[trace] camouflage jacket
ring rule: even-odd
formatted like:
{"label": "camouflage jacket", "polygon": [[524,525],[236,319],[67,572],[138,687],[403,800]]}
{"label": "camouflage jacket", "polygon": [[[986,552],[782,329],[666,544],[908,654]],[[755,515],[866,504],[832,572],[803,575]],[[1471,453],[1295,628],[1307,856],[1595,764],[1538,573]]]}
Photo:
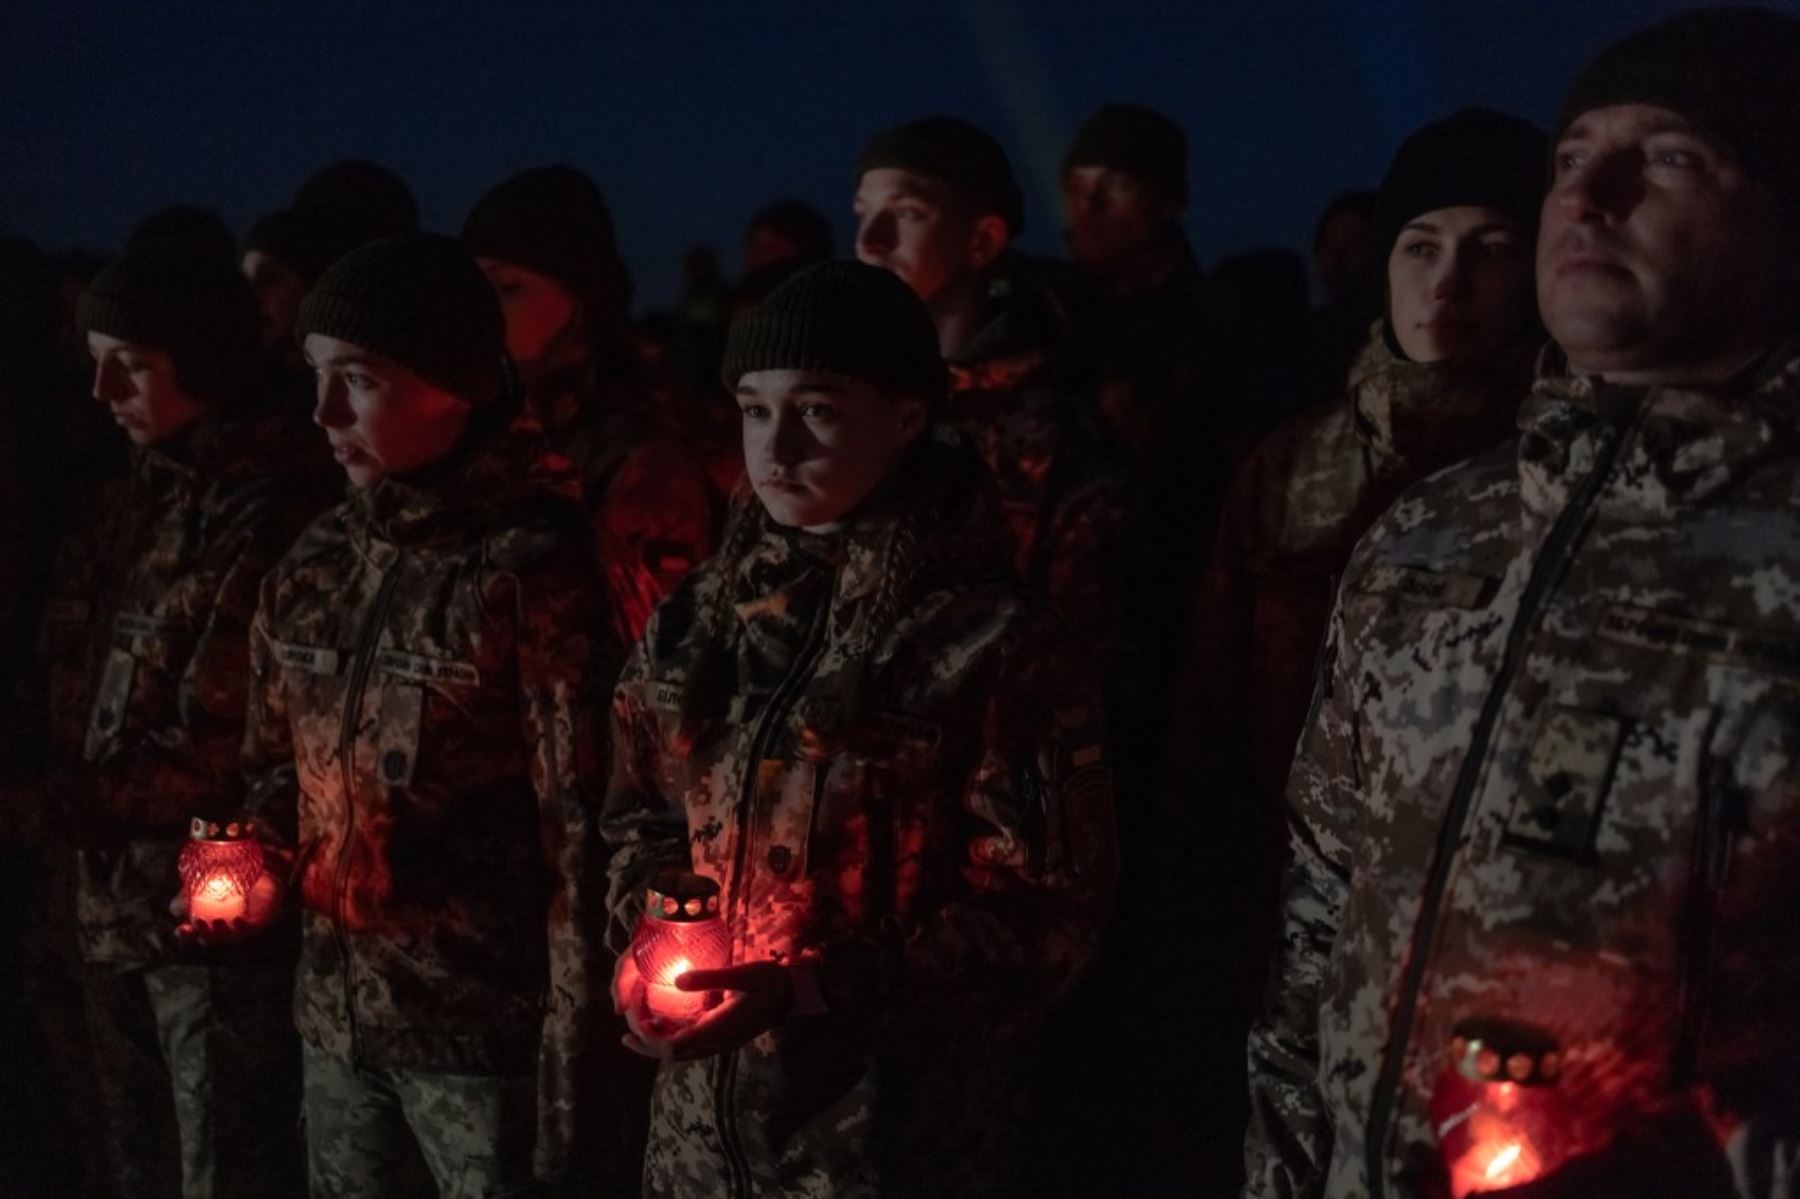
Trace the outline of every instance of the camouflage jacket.
{"label": "camouflage jacket", "polygon": [[655,1092],[645,1188],[658,1195],[989,1193],[1004,1181],[1007,1139],[1021,1131],[1016,1072],[1037,1017],[1074,982],[1094,954],[1114,872],[1111,788],[1095,676],[1009,576],[1004,526],[983,497],[982,469],[948,432],[936,433],[846,533],[820,538],[772,526],[756,499],[741,495],[722,550],[660,608],[615,694],[614,775],[607,805],[614,945],[623,950],[641,909],[643,885],[657,868],[679,864],[720,880],[730,916],[733,959],[815,963],[828,1012],[795,1016],[734,1054],[663,1066]]}
{"label": "camouflage jacket", "polygon": [[1518,401],[1530,385],[1536,342],[1522,342],[1490,364],[1415,363],[1396,355],[1378,323],[1350,375],[1350,393],[1339,403],[1305,412],[1266,438],[1236,472],[1224,506],[1196,610],[1170,739],[1172,771],[1180,792],[1209,804],[1226,802],[1221,783],[1260,810],[1276,812],[1309,700],[1317,655],[1325,636],[1334,587],[1358,539],[1403,490],[1436,471],[1515,436]]}
{"label": "camouflage jacket", "polygon": [[1289,782],[1294,859],[1284,885],[1285,926],[1265,1015],[1251,1037],[1250,1194],[1352,1196],[1442,1193],[1426,1104],[1460,1020],[1499,1016],[1542,1026],[1558,1038],[1575,1148],[1599,1149],[1688,1095],[1715,1112],[1744,1195],[1769,1196],[1795,1152],[1800,1026],[1792,1016],[1800,897],[1800,352],[1787,352],[1728,388],[1623,388],[1546,369],[1520,415],[1521,441],[1425,481],[1395,504],[1358,546],[1339,590],[1309,722]]}
{"label": "camouflage jacket", "polygon": [[76,900],[83,957],[91,961],[129,967],[164,960],[174,948],[168,902],[179,886],[175,863],[191,817],[232,812],[238,797],[234,768],[242,735],[248,676],[248,630],[260,579],[327,499],[317,454],[307,454],[283,423],[202,419],[167,446],[133,449],[126,469],[102,483],[78,508],[57,559],[43,616],[37,676],[46,723],[46,765],[36,802],[52,840],[76,845]]}
{"label": "camouflage jacket", "polygon": [[531,399],[532,413],[541,424],[551,450],[571,460],[591,517],[596,547],[610,598],[618,643],[633,643],[642,633],[652,611],[684,575],[711,552],[717,521],[714,489],[701,463],[684,447],[642,379],[616,372],[604,375],[581,363],[546,380]]}
{"label": "camouflage jacket", "polygon": [[1107,659],[1115,658],[1127,624],[1121,580],[1134,573],[1130,494],[1126,479],[1100,429],[1079,374],[1070,333],[1053,292],[1016,267],[999,272],[990,285],[986,322],[950,362],[951,393],[943,416],[976,447],[991,472],[1014,540],[1014,563],[1022,579],[1047,591],[1055,608],[1081,633],[1094,639]]}
{"label": "camouflage jacket", "polygon": [[357,1064],[457,1073],[538,1073],[541,1084],[539,1155],[546,1178],[557,1178],[576,1116],[596,993],[605,1010],[607,973],[600,941],[598,806],[605,758],[594,737],[618,660],[573,478],[541,452],[541,436],[530,423],[507,427],[510,413],[480,412],[458,452],[413,477],[386,479],[316,520],[264,582],[249,643],[253,682],[243,756],[251,784],[247,804],[277,842],[297,849],[292,889],[302,910],[303,941],[295,998],[297,1029],[312,1046]]}

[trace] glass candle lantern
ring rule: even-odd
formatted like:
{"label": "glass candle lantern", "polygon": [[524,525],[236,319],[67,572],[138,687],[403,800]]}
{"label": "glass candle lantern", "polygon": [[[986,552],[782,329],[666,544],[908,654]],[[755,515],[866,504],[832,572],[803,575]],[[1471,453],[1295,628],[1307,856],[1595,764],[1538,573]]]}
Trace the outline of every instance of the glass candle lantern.
{"label": "glass candle lantern", "polygon": [[678,990],[674,982],[689,970],[722,968],[729,963],[729,940],[721,909],[720,888],[716,881],[694,873],[671,870],[658,873],[647,887],[645,911],[633,937],[631,952],[646,989],[646,1002],[652,1014],[665,1021],[684,1025],[698,1016],[707,1006],[708,992]]}
{"label": "glass candle lantern", "polygon": [[1479,1018],[1461,1022],[1454,1028],[1449,1061],[1434,1090],[1430,1107],[1431,1120],[1449,1175],[1453,1199],[1500,1190],[1530,1182],[1556,1169],[1567,1156],[1570,1121],[1566,1100],[1558,1084],[1562,1058],[1556,1038],[1541,1028],[1505,1019]]}
{"label": "glass candle lantern", "polygon": [[233,920],[245,916],[249,892],[265,870],[262,850],[249,821],[217,822],[195,817],[190,823],[190,837],[179,855],[178,868],[190,920]]}

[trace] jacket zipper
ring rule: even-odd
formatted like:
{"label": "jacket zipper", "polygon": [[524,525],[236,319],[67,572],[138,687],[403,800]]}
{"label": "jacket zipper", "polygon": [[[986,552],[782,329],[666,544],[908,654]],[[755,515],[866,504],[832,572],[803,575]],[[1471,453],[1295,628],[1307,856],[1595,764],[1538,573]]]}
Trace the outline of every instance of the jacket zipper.
{"label": "jacket zipper", "polygon": [[[747,888],[742,885],[755,813],[760,766],[779,720],[792,705],[811,672],[824,643],[832,602],[829,594],[815,609],[806,638],[791,670],[778,686],[760,716],[752,738],[744,778],[731,880],[734,891],[731,907],[748,912]],[[729,1169],[731,1195],[748,1197],[752,1192],[749,1164],[736,1133],[734,1096],[738,1051],[720,1055],[716,1081],[716,1118]]]}
{"label": "jacket zipper", "polygon": [[1371,1199],[1382,1199],[1386,1188],[1386,1142],[1417,1014],[1418,1000],[1442,914],[1440,908],[1492,735],[1542,605],[1566,568],[1565,554],[1576,540],[1645,408],[1640,404],[1637,415],[1603,445],[1588,478],[1547,535],[1520,599],[1501,664],[1479,715],[1443,821],[1414,933],[1366,1128],[1365,1163]]}
{"label": "jacket zipper", "polygon": [[355,814],[354,752],[359,711],[387,609],[399,579],[400,556],[396,555],[378,589],[371,616],[361,633],[349,688],[346,694],[340,737],[340,760],[344,791],[345,827],[337,858],[333,888],[333,935],[343,964],[345,1009],[351,1044],[351,1061],[354,1066],[360,1059],[360,1041],[353,986],[353,958],[345,925],[344,905],[350,859],[354,842]]}

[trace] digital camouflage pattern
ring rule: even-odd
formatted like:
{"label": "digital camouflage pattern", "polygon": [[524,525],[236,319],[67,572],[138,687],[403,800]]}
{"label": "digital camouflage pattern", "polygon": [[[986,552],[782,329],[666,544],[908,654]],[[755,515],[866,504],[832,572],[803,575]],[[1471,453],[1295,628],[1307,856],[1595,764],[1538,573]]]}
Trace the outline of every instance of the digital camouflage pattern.
{"label": "digital camouflage pattern", "polygon": [[459,451],[408,479],[388,478],[316,520],[264,583],[250,642],[253,682],[245,747],[250,809],[298,856],[293,881],[304,933],[295,998],[295,1022],[308,1044],[354,1066],[497,1075],[535,1073],[543,1089],[538,1151],[546,1179],[559,1179],[592,1080],[585,1070],[595,1030],[606,1017],[608,968],[601,945],[601,849],[596,826],[605,752],[595,741],[618,660],[574,478],[541,452],[541,434],[503,407],[478,411]]}
{"label": "digital camouflage pattern", "polygon": [[279,421],[229,424],[206,416],[168,445],[133,449],[128,470],[95,490],[75,520],[54,568],[39,647],[49,750],[45,777],[38,782],[40,816],[60,843],[77,844],[76,898],[83,956],[116,967],[167,961],[174,927],[166,906],[178,886],[175,863],[190,817],[229,815],[238,801],[235,766],[242,737],[248,677],[248,631],[260,579],[328,498],[318,469],[320,444],[295,443],[293,430]]}
{"label": "digital camouflage pattern", "polygon": [[1080,635],[1092,639],[1108,662],[1121,658],[1128,628],[1124,580],[1135,576],[1136,547],[1131,538],[1132,501],[1125,476],[1106,445],[1090,403],[1082,397],[1067,320],[1053,292],[1015,264],[990,281],[986,322],[949,361],[950,393],[942,417],[974,445],[991,472],[1013,540],[1015,566],[1021,579],[1047,592],[1053,605]]}
{"label": "digital camouflage pattern", "polygon": [[533,1074],[462,1074],[355,1066],[309,1045],[305,1051],[307,1171],[313,1193],[337,1199],[391,1199],[395,1196],[434,1194],[441,1199],[486,1199],[501,1188],[531,1185],[537,1085]]}
{"label": "digital camouflage pattern", "polygon": [[1333,591],[1358,539],[1408,486],[1441,469],[1515,436],[1519,399],[1529,389],[1537,342],[1524,340],[1488,363],[1415,363],[1395,353],[1378,321],[1349,376],[1349,393],[1338,402],[1303,413],[1263,440],[1239,468],[1228,491],[1195,613],[1170,740],[1173,783],[1182,795],[1207,796],[1209,806],[1229,802],[1218,793],[1220,780],[1230,780],[1234,803],[1272,813],[1277,810],[1309,701],[1315,666],[1329,620]]}
{"label": "digital camouflage pattern", "polygon": [[97,1067],[94,1072],[103,1118],[101,1143],[111,1185],[107,1193],[129,1198],[179,1194],[192,1199],[290,1199],[304,1191],[299,1136],[299,1049],[288,1012],[292,978],[291,959],[226,965],[188,962],[129,971],[91,970],[84,990]]}
{"label": "digital camouflage pattern", "polygon": [[1294,860],[1285,883],[1285,927],[1265,1015],[1250,1041],[1254,1118],[1248,1143],[1249,1195],[1442,1194],[1425,1104],[1459,1019],[1496,1014],[1544,1026],[1559,1038],[1576,1145],[1593,1150],[1685,1099],[1713,1112],[1745,1197],[1791,1193],[1800,1033],[1792,1014],[1800,883],[1800,351],[1788,349],[1729,387],[1628,389],[1570,376],[1549,361],[1521,414],[1519,448],[1489,452],[1408,492],[1360,543],[1339,590],[1312,714],[1289,785]]}
{"label": "digital camouflage pattern", "polygon": [[732,929],[732,961],[814,962],[828,1012],[794,1016],[735,1053],[662,1066],[653,1101],[645,1191],[672,1196],[993,1193],[1006,1184],[1010,1142],[1027,1123],[1017,1075],[1042,1014],[1092,961],[1116,870],[1111,785],[1096,676],[1007,570],[1008,539],[974,456],[949,431],[937,431],[841,535],[815,536],[774,526],[749,490],[741,492],[721,550],[660,608],[615,693],[614,768],[604,827],[614,848],[610,897],[613,947],[625,952],[648,878],[660,867],[687,866],[721,882]]}
{"label": "digital camouflage pattern", "polygon": [[674,401],[656,395],[649,380],[618,370],[605,372],[584,364],[545,380],[531,399],[532,414],[542,425],[551,450],[571,460],[591,517],[596,548],[610,598],[616,638],[621,645],[635,642],[656,606],[690,569],[710,554],[717,525],[716,494],[702,463],[679,440],[667,415]]}

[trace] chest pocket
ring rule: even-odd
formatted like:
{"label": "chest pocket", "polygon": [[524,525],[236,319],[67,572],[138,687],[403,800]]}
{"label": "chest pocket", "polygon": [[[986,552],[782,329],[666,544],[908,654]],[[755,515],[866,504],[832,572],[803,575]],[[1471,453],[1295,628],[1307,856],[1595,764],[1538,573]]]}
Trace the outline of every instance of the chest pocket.
{"label": "chest pocket", "polygon": [[[188,640],[188,624],[175,618],[139,613],[120,613],[113,622],[113,643],[102,664],[87,727],[83,757],[97,762],[132,721],[134,703],[139,710],[156,702],[154,674],[159,673],[169,680],[168,719],[174,719],[173,677],[183,668]],[[139,712],[139,725],[159,718],[155,712]]]}
{"label": "chest pocket", "polygon": [[397,649],[379,650],[374,661],[375,714],[374,767],[378,782],[391,787],[407,787],[413,782],[423,744],[427,692],[441,692],[454,705],[461,707],[461,699],[480,684],[480,672],[474,664],[464,661],[424,655]]}

